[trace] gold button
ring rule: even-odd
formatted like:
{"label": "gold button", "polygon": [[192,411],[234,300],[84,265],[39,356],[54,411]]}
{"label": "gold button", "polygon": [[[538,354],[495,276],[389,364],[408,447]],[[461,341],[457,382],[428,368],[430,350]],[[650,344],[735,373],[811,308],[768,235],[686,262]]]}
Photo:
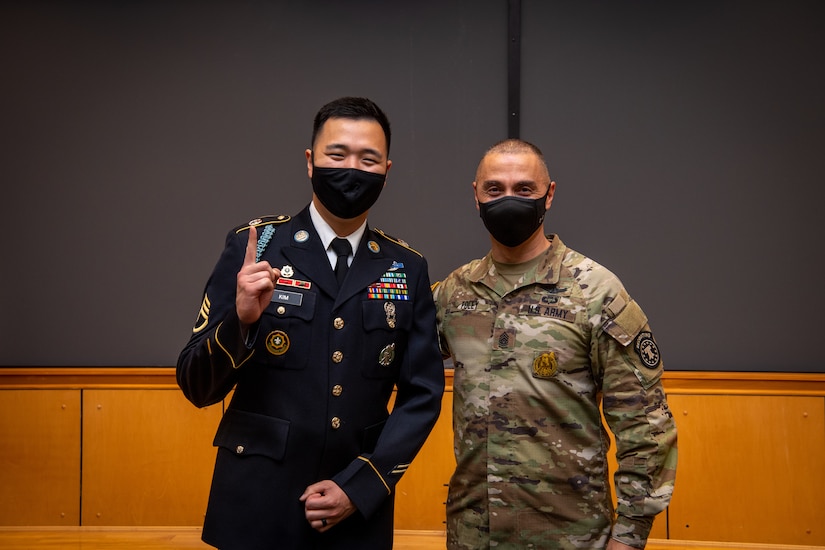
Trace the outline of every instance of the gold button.
{"label": "gold button", "polygon": [[334,328],[339,330],[343,328],[344,326],[344,321],[342,318],[338,317],[336,319],[335,317],[333,324],[334,324]]}
{"label": "gold button", "polygon": [[337,397],[341,395],[344,388],[340,385],[335,385],[332,389],[332,394]]}
{"label": "gold button", "polygon": [[331,425],[333,429],[339,429],[341,425],[341,419],[337,417],[333,417],[331,421]]}
{"label": "gold button", "polygon": [[277,309],[277,313],[282,315],[283,314],[284,314],[286,310],[284,306],[279,306]]}
{"label": "gold button", "polygon": [[340,351],[335,351],[332,355],[332,359],[334,363],[340,363],[343,359],[343,353]]}
{"label": "gold button", "polygon": [[242,445],[238,445],[236,448],[236,452],[237,454],[241,454],[244,452],[244,448]]}

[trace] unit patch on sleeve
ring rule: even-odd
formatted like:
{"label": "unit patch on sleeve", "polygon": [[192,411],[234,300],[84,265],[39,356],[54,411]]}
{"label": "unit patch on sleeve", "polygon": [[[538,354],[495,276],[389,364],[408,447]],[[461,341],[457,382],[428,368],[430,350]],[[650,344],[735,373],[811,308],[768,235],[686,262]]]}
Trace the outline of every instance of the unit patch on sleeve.
{"label": "unit patch on sleeve", "polygon": [[635,339],[634,347],[643,364],[647,367],[653,369],[657,368],[661,361],[660,352],[651,332],[647,331],[641,331]]}

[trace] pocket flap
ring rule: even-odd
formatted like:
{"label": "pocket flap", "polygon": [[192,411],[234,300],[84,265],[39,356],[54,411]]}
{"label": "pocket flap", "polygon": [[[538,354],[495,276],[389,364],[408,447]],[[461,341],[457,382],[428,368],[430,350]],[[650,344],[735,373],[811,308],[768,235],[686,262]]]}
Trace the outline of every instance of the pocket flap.
{"label": "pocket flap", "polygon": [[229,408],[224,415],[218,429],[213,442],[213,446],[225,448],[239,456],[256,455],[263,455],[278,461],[284,459],[290,423],[284,419]]}

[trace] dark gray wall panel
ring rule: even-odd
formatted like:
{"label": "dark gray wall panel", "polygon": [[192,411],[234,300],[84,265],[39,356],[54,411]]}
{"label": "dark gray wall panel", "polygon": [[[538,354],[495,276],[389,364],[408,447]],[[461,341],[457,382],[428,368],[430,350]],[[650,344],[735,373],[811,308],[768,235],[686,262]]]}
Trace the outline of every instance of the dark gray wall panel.
{"label": "dark gray wall panel", "polygon": [[543,148],[559,188],[546,226],[572,246],[615,271],[650,317],[668,369],[822,371],[825,365],[809,338],[817,332],[825,295],[820,279],[823,262],[823,164],[825,145],[825,38],[822,32],[823,4],[815,2],[666,2],[644,1],[602,2],[549,2],[526,0],[523,4],[523,99],[522,136]]}

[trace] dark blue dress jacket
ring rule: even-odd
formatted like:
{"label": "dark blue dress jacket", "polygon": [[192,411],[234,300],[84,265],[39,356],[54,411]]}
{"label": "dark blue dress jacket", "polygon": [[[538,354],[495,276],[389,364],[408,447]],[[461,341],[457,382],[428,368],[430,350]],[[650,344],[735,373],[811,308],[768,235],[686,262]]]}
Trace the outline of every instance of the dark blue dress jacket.
{"label": "dark blue dress jacket", "polygon": [[[244,342],[235,310],[236,277],[245,257],[248,224],[229,232],[224,250],[207,283],[198,320],[177,364],[177,381],[187,398],[200,408],[218,402],[235,390],[213,441],[218,450],[203,532],[204,541],[221,549],[390,549],[392,545],[394,488],[427,437],[438,416],[444,387],[443,365],[437,342],[434,306],[425,259],[403,243],[367,227],[340,291],[307,207],[294,218],[282,216],[256,220],[259,258],[283,270],[271,302]],[[299,497],[308,485],[327,478],[335,481],[347,494],[359,511],[324,534],[316,532],[308,524]],[[387,407],[395,386],[398,392],[390,415]]]}

